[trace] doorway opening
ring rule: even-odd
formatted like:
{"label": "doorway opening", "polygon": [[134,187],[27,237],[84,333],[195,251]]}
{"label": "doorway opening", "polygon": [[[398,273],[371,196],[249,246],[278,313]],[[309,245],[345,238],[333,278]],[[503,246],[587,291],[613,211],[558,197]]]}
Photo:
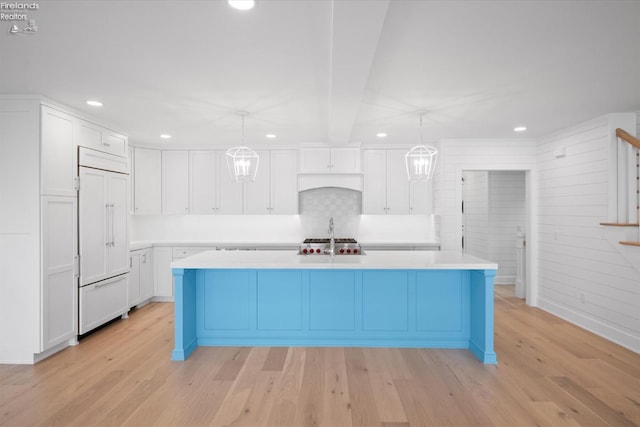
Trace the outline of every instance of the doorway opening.
{"label": "doorway opening", "polygon": [[461,180],[462,192],[461,215],[462,249],[465,253],[496,262],[499,268],[493,283],[497,286],[504,285],[514,285],[516,296],[523,299],[526,297],[526,241],[528,217],[527,173],[523,170],[463,170]]}

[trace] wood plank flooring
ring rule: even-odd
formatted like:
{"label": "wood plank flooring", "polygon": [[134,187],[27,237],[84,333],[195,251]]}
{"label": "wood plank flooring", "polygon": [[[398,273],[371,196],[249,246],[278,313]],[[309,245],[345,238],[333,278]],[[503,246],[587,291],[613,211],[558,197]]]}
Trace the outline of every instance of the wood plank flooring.
{"label": "wood plank flooring", "polygon": [[173,304],[153,303],[132,312],[128,320],[120,320],[82,340],[79,346],[67,349],[34,366],[0,365],[0,426],[374,426],[387,427],[450,426],[640,426],[640,356],[540,310],[528,307],[513,295],[513,287],[497,286],[495,302],[495,342],[499,365],[482,365],[467,350],[356,348],[199,347],[186,362],[170,362],[173,339]]}

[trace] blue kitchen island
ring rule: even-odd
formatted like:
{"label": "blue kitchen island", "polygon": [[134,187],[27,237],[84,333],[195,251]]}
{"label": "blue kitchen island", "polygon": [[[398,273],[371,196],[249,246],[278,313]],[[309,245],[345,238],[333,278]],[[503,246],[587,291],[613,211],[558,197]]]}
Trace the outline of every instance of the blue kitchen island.
{"label": "blue kitchen island", "polygon": [[175,347],[172,354],[172,360],[184,360],[199,346],[323,346],[368,347],[458,348],[469,349],[482,363],[493,364],[497,362],[493,344],[493,281],[497,264],[457,252],[425,251],[372,251],[366,255],[328,256],[303,256],[291,251],[208,251],[174,262],[172,266],[175,283]]}

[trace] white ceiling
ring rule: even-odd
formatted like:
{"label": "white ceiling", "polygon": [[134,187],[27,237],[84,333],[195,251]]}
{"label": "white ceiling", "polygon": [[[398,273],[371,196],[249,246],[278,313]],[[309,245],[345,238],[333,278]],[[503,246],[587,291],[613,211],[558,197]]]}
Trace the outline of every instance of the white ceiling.
{"label": "white ceiling", "polygon": [[[38,32],[31,35],[8,35],[10,22],[0,20],[0,94],[42,94],[126,131],[134,144],[167,143],[158,134],[172,133],[171,144],[231,146],[240,143],[240,109],[250,113],[246,120],[246,143],[256,149],[274,143],[263,136],[267,133],[277,133],[276,143],[326,142],[339,146],[350,142],[379,143],[376,132],[388,132],[385,144],[411,145],[417,141],[419,112],[424,111],[424,142],[448,138],[536,137],[607,113],[640,110],[640,1],[525,1],[313,0],[295,1],[259,0],[255,10],[239,13],[220,0],[194,1],[44,1],[28,15],[38,24]],[[98,110],[85,106],[86,99],[100,99],[105,106]],[[530,129],[523,134],[514,134],[513,127],[522,123]]]}

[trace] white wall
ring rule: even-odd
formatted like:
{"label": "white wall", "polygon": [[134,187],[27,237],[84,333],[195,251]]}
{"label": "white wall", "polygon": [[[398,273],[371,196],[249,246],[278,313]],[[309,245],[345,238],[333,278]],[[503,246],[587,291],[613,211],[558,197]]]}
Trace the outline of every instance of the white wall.
{"label": "white wall", "polygon": [[519,228],[526,232],[525,172],[521,171],[489,171],[489,259],[497,261],[499,266],[496,276],[494,280],[495,284],[514,284],[517,272],[516,259],[516,235]]}
{"label": "white wall", "polygon": [[[609,206],[609,145],[612,138],[609,122],[612,116],[595,119],[542,138],[538,144],[538,196],[537,237],[539,245],[538,258],[538,304],[542,308],[640,353],[640,273],[628,258],[622,255],[622,246],[606,239],[607,229],[598,223],[607,221]],[[566,149],[566,157],[557,159],[554,155],[561,148]]]}
{"label": "white wall", "polygon": [[463,174],[464,183],[463,187],[465,240],[464,243],[464,252],[481,258],[490,259],[489,248],[489,240],[490,236],[489,225],[489,171],[464,171]]}
{"label": "white wall", "polygon": [[530,170],[535,172],[536,166],[536,140],[532,139],[452,139],[441,141],[440,146],[440,153],[439,162],[434,179],[434,213],[440,216],[441,224],[440,237],[443,250],[461,250],[461,227],[462,223],[461,204],[462,199],[461,180],[463,170]]}

